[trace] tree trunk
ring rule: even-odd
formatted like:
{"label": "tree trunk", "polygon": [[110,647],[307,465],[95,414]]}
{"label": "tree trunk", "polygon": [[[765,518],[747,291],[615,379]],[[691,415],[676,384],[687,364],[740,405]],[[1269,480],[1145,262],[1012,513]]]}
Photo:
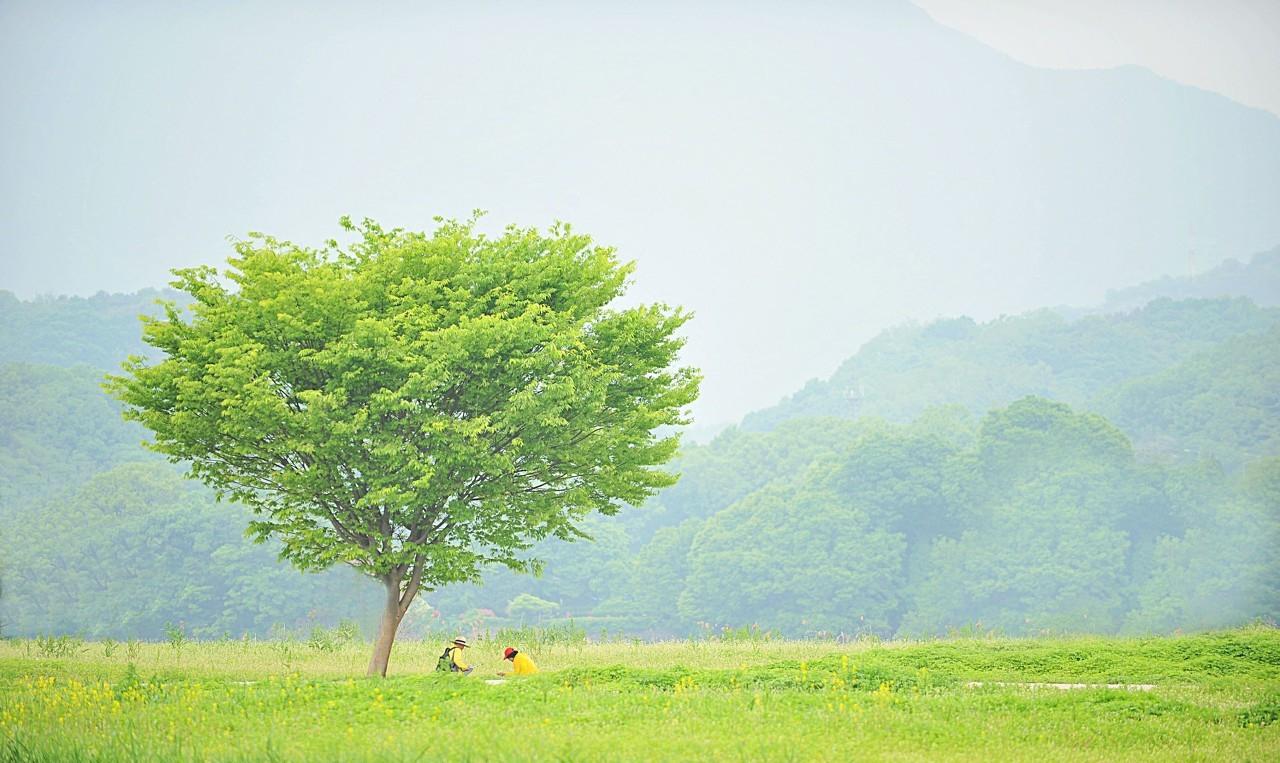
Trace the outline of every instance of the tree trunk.
{"label": "tree trunk", "polygon": [[[397,630],[411,603],[420,589],[425,560],[417,556],[413,565],[407,570],[403,567],[397,568],[382,579],[386,590],[386,600],[372,657],[368,667],[367,676],[386,676],[391,651]],[[406,571],[410,572],[405,590],[401,592],[401,582]]]}
{"label": "tree trunk", "polygon": [[383,580],[388,592],[372,657],[368,667],[367,676],[386,676],[392,645],[402,617],[400,598],[399,581],[397,577],[393,576]]}

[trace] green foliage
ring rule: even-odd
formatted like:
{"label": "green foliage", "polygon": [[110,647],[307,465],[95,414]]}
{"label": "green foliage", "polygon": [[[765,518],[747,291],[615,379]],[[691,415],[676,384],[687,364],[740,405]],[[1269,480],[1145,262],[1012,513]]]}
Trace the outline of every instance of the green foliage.
{"label": "green foliage", "polygon": [[885,630],[891,613],[896,607],[906,539],[890,530],[885,519],[855,501],[846,501],[836,492],[819,488],[789,488],[780,485],[767,487],[713,516],[695,538],[689,552],[689,574],[678,606],[686,619],[723,623],[750,622],[792,633]]}
{"label": "green foliage", "polygon": [[648,625],[646,629],[661,632],[679,632],[687,630],[688,621],[680,615],[678,603],[689,575],[688,558],[691,545],[706,521],[698,519],[688,519],[678,525],[659,529],[648,543],[630,558],[621,596],[603,606],[642,617]]}
{"label": "green foliage", "polygon": [[[626,531],[618,522],[590,516],[579,527],[590,542],[575,544],[553,538],[534,546],[529,553],[556,571],[554,576],[541,575],[533,581],[522,576],[506,575],[508,585],[524,586],[543,599],[557,602],[562,613],[577,614],[590,610],[595,603],[605,600],[617,590],[629,544]],[[485,581],[484,592],[487,599],[493,601],[489,589],[491,579]],[[526,592],[522,589],[514,598]]]}
{"label": "green foliage", "polygon": [[959,404],[980,415],[1030,394],[1082,406],[1126,383],[1167,370],[1231,338],[1268,331],[1280,321],[1280,310],[1259,308],[1246,299],[1158,299],[1130,313],[1099,315],[1070,320],[1048,309],[978,324],[966,318],[889,329],[867,343],[827,381],[813,382],[776,407],[750,415],[744,421],[745,429],[773,429],[785,420],[815,416],[857,417],[876,416],[899,422],[911,420],[932,405]]}
{"label": "green foliage", "polygon": [[1143,450],[1171,459],[1208,458],[1233,466],[1280,452],[1280,416],[1276,415],[1276,390],[1280,388],[1280,327],[1265,333],[1232,338],[1159,373],[1134,380],[1099,397],[1097,407],[1128,433]]}
{"label": "green foliage", "polygon": [[524,626],[498,629],[492,639],[496,648],[516,645],[535,654],[540,653],[552,646],[574,646],[581,647],[587,643],[587,630],[573,620],[569,619],[558,623],[539,626]]}
{"label": "green foliage", "polygon": [[343,643],[354,643],[361,640],[361,631],[359,625],[354,620],[347,618],[343,618],[330,632],[336,641]]}
{"label": "green foliage", "polygon": [[30,503],[53,494],[90,476],[125,462],[140,460],[138,443],[143,439],[143,430],[137,425],[120,422],[121,406],[104,395],[98,387],[101,373],[85,367],[61,368],[15,364],[0,365],[0,521],[20,521]]}
{"label": "green foliage", "polygon": [[1139,632],[1160,632],[1180,628],[1206,629],[1240,621],[1241,613],[1275,620],[1280,614],[1280,458],[1271,458],[1253,464],[1233,487],[1215,496],[1213,502],[1200,507],[1200,516],[1191,520],[1189,528],[1180,536],[1161,537],[1154,551],[1152,574],[1142,582],[1138,595],[1139,605],[1129,616],[1126,629]]}
{"label": "green foliage", "polygon": [[122,465],[95,476],[68,493],[31,504],[24,521],[12,524],[4,534],[7,586],[4,611],[18,633],[58,632],[122,638],[136,636],[161,637],[167,622],[186,621],[195,633],[207,636],[225,632],[265,632],[273,622],[304,622],[311,616],[330,623],[354,612],[368,616],[367,585],[351,572],[335,571],[299,580],[295,571],[277,561],[274,548],[248,545],[242,536],[250,517],[244,509],[217,504],[208,492],[185,480],[168,464],[152,462]]}
{"label": "green foliage", "polygon": [[155,435],[154,447],[173,459],[191,462],[193,475],[261,515],[252,525],[256,538],[279,537],[282,555],[307,570],[344,562],[402,588],[401,616],[418,586],[476,579],[483,565],[496,562],[520,570],[535,566],[518,553],[545,536],[573,539],[588,512],[616,513],[618,499],[636,503],[675,479],[656,468],[673,454],[678,439],[653,435],[657,427],[682,423],[681,411],[697,394],[697,373],[671,367],[682,342],[674,335],[688,314],[659,305],[610,310],[631,271],[608,250],[558,224],[547,236],[512,228],[494,240],[475,233],[471,223],[443,223],[432,235],[384,229],[366,220],[353,246],[311,250],[259,235],[237,244],[225,285],[209,267],[181,271],[174,285],[194,298],[189,317],[170,305],[163,319],[146,321],[145,339],[165,355],[157,364],[134,358],[110,388]]}
{"label": "green foliage", "polygon": [[523,624],[529,621],[537,623],[555,615],[560,609],[560,605],[555,602],[544,600],[526,593],[522,593],[510,601],[506,608],[507,615]]}
{"label": "green foliage", "polygon": [[165,634],[168,644],[173,651],[180,654],[182,648],[189,640],[186,634],[184,625],[167,622],[164,627]]}
{"label": "green foliage", "polygon": [[982,424],[970,475],[957,475],[962,485],[950,491],[964,496],[963,529],[957,536],[941,535],[933,541],[925,567],[928,573],[915,591],[915,609],[904,617],[901,627],[907,632],[941,633],[970,621],[1010,634],[1090,630],[1114,631],[1123,606],[1130,538],[1124,527],[1127,507],[1134,501],[1126,492],[1137,480],[1132,452],[1123,434],[1096,415],[1073,413],[1067,406],[1030,397],[989,415]]}
{"label": "green foliage", "polygon": [[4,362],[66,367],[83,366],[103,371],[117,368],[122,359],[131,354],[142,354],[147,350],[137,331],[138,315],[156,315],[162,312],[157,303],[162,299],[184,303],[184,296],[169,290],[145,289],[131,294],[98,294],[91,297],[41,297],[28,301],[19,300],[11,293],[0,289],[0,347],[4,348]]}
{"label": "green foliage", "polygon": [[[1046,311],[983,323],[960,319],[895,329],[870,343],[829,382],[815,382],[784,405],[704,445],[688,446],[663,469],[682,478],[637,508],[605,521],[588,515],[573,524],[595,542],[575,543],[549,535],[514,553],[525,567],[543,561],[546,573],[533,577],[490,567],[482,583],[444,586],[421,613],[424,632],[443,634],[514,623],[496,615],[521,594],[559,603],[582,634],[752,634],[752,624],[790,635],[927,633],[1010,634],[1093,631],[1141,633],[1220,627],[1280,616],[1280,550],[1274,404],[1277,313],[1241,300],[1155,302],[1132,314],[1068,319]],[[345,616],[371,624],[370,589],[338,571],[301,576],[274,560],[281,546],[254,547],[240,536],[252,513],[224,505],[136,446],[146,430],[118,419],[120,406],[101,393],[95,370],[23,363],[117,365],[104,348],[139,350],[133,314],[159,311],[144,295],[1,305],[19,331],[0,332],[12,365],[0,367],[0,634],[77,633],[93,636],[162,638],[165,621],[184,621],[194,637],[266,632],[275,624],[296,635],[291,665],[311,654],[341,654],[349,642],[327,628]],[[339,318],[297,309],[285,298],[308,294],[282,286],[276,297],[241,309],[261,319],[262,349],[277,356]],[[367,320],[335,344],[355,357],[395,347]],[[340,315],[347,309],[317,272],[302,279]],[[826,599],[787,581],[793,573],[831,587]],[[807,411],[838,418],[786,419]],[[375,359],[369,363],[388,379],[396,375]],[[139,644],[133,639],[123,649],[136,661]],[[753,430],[779,412],[770,432]],[[332,290],[351,298],[352,283]]]}
{"label": "green foliage", "polygon": [[1247,728],[1270,726],[1280,721],[1280,695],[1273,695],[1255,705],[1239,713],[1237,720],[1240,726]]}
{"label": "green foliage", "polygon": [[[1219,470],[1164,470],[1137,461],[1125,435],[1100,417],[1042,399],[1028,398],[988,414],[973,439],[932,434],[933,415],[909,427],[862,424],[862,433],[797,476],[778,480],[737,500],[728,491],[718,512],[689,529],[695,537],[684,547],[663,533],[641,551],[632,604],[659,613],[665,602],[648,591],[679,592],[680,628],[699,621],[735,626],[754,622],[792,635],[822,632],[938,634],[973,627],[1011,634],[1131,630],[1171,630],[1179,625],[1219,627],[1274,613],[1280,560],[1269,549],[1276,548],[1274,524],[1256,519],[1272,499],[1232,497],[1231,478]],[[1257,495],[1280,496],[1265,468],[1249,471]],[[652,569],[666,547],[686,556],[682,564],[668,553],[662,570]],[[683,484],[697,490],[698,471],[688,469]],[[1218,506],[1204,506],[1206,496],[1219,496]]]}
{"label": "green foliage", "polygon": [[314,626],[307,641],[307,646],[312,649],[323,652],[332,652],[337,650],[341,643],[336,633],[321,626]]}
{"label": "green foliage", "polygon": [[59,635],[39,635],[34,640],[37,652],[42,658],[67,658],[75,656],[85,649],[84,641],[81,637],[65,634]]}
{"label": "green foliage", "polygon": [[688,447],[669,465],[672,471],[689,477],[666,489],[641,512],[632,512],[622,520],[631,524],[633,540],[644,543],[661,527],[670,527],[691,518],[704,518],[775,480],[803,472],[817,459],[842,449],[883,424],[872,420],[856,422],[833,419],[811,419],[788,422],[769,434],[732,428],[722,433],[709,445]]}
{"label": "green foliage", "polygon": [[978,439],[977,454],[985,482],[994,489],[1006,489],[1043,476],[1045,467],[1061,472],[1096,466],[1113,469],[1124,469],[1133,463],[1132,449],[1125,435],[1100,416],[1093,414],[1074,414],[1069,406],[1039,398],[1025,398],[1003,409],[993,411],[984,419]]}

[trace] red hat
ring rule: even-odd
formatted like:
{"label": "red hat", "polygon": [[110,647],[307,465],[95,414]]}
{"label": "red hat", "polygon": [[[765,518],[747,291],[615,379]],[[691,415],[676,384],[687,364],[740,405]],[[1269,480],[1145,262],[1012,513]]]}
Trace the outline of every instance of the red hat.
{"label": "red hat", "polygon": [[511,647],[507,647],[504,651],[504,659],[511,659],[518,651]]}

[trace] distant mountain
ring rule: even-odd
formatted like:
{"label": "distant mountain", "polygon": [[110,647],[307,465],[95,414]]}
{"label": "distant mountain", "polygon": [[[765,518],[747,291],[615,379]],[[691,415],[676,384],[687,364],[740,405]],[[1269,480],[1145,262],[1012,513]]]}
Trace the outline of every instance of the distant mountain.
{"label": "distant mountain", "polygon": [[743,428],[764,431],[786,420],[809,416],[857,417],[871,415],[906,422],[931,405],[961,403],[977,415],[1027,394],[1043,395],[1078,405],[1092,405],[1096,396],[1113,392],[1117,386],[1175,367],[1233,337],[1258,334],[1275,325],[1280,305],[1280,249],[1280,245],[1242,262],[1232,258],[1207,271],[1189,276],[1168,276],[1129,287],[1109,290],[1103,303],[1089,307],[1056,307],[980,323],[967,317],[906,324],[882,332],[841,365],[829,380],[812,380],[777,405],[745,416]]}
{"label": "distant mountain", "polygon": [[160,315],[161,310],[156,301],[162,299],[186,305],[190,297],[168,290],[145,289],[131,294],[112,294],[100,293],[88,298],[70,296],[42,297],[31,300],[20,300],[9,292],[0,290],[0,348],[5,363],[43,364],[66,367],[80,365],[115,371],[128,355],[155,353],[142,340],[139,315]]}
{"label": "distant mountain", "polygon": [[[1097,397],[1142,378],[1163,373],[1231,339],[1228,353],[1248,353],[1251,340],[1242,338],[1265,333],[1280,325],[1280,308],[1261,308],[1244,298],[1176,301],[1160,298],[1133,312],[1098,315],[1071,320],[1049,309],[980,323],[966,317],[890,329],[866,344],[827,381],[815,380],[776,406],[745,417],[743,429],[770,430],[785,420],[813,416],[857,417],[876,416],[893,421],[907,422],[931,406],[958,403],[978,415],[1027,395],[1036,395],[1081,406],[1091,406]],[[1258,352],[1271,352],[1269,343]]]}
{"label": "distant mountain", "polygon": [[1100,396],[1092,406],[1127,432],[1140,450],[1176,457],[1211,458],[1230,465],[1280,454],[1280,325],[1264,334],[1234,337],[1160,372],[1138,378]]}
{"label": "distant mountain", "polygon": [[[537,12],[481,13],[448,4],[406,4],[374,16],[353,4],[303,18],[286,6],[222,4],[217,14],[174,3],[162,19],[143,6],[93,10],[69,37],[54,25],[0,48],[0,69],[33,73],[11,79],[0,124],[0,228],[5,231],[2,286],[23,294],[132,289],[162,283],[167,268],[220,260],[230,253],[223,237],[257,229],[307,244],[328,239],[340,214],[372,215],[392,225],[430,226],[430,216],[487,208],[495,225],[568,220],[638,262],[634,297],[683,304],[695,311],[686,357],[707,372],[699,419],[726,421],[781,397],[806,378],[829,371],[882,328],[906,319],[965,314],[983,320],[1049,305],[1096,303],[1114,286],[1183,270],[1190,229],[1206,261],[1264,249],[1280,239],[1280,118],[1136,68],[1063,72],[1027,66],[933,20],[906,0],[862,0],[838,3],[539,4]],[[379,108],[334,110],[334,93],[355,93]],[[315,56],[316,40],[340,40],[343,56]],[[123,100],[84,82],[129,83]],[[159,60],[173,76],[154,76]],[[178,41],[166,29],[191,30]]]}
{"label": "distant mountain", "polygon": [[152,461],[160,458],[139,445],[149,434],[140,426],[121,419],[121,406],[101,391],[102,371],[82,366],[67,368],[19,363],[0,363],[0,519],[26,506],[33,498],[51,495],[91,475],[131,461]]}
{"label": "distant mountain", "polygon": [[1108,291],[1105,302],[1095,311],[1102,312],[1115,312],[1136,309],[1161,296],[1175,299],[1235,296],[1247,297],[1257,304],[1265,307],[1280,306],[1280,245],[1268,251],[1256,254],[1246,264],[1232,258],[1206,272],[1190,276],[1178,277],[1169,276],[1132,287]]}
{"label": "distant mountain", "polygon": [[[1072,318],[1050,309],[981,322],[966,318],[900,326],[871,340],[833,375],[701,446],[689,446],[670,466],[683,479],[647,503],[586,524],[594,543],[546,540],[530,551],[548,563],[542,578],[490,569],[482,586],[456,585],[432,592],[417,614],[422,628],[460,628],[498,611],[509,615],[486,624],[519,625],[510,605],[526,593],[550,602],[575,628],[668,635],[754,623],[786,633],[937,633],[977,621],[1011,635],[1032,632],[1151,630],[1231,624],[1274,615],[1280,434],[1280,307],[1260,307],[1246,298],[1159,299],[1136,310]],[[159,637],[163,623],[181,620],[200,636],[268,632],[276,622],[298,630],[352,615],[370,623],[368,585],[348,569],[304,577],[274,559],[274,546],[254,547],[240,535],[247,517],[137,445],[145,436],[99,388],[103,373],[139,346],[135,314],[152,310],[155,293],[20,302],[4,296],[0,356],[30,361],[0,364],[0,618],[19,636],[53,632]],[[1270,259],[1252,261],[1243,281],[1260,281]],[[1186,590],[1188,559],[1198,564],[1194,590]]]}

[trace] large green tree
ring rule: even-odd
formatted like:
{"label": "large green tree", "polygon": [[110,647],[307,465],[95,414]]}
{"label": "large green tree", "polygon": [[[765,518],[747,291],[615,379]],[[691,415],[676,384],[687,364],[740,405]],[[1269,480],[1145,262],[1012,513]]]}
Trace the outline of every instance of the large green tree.
{"label": "large green tree", "polygon": [[238,243],[222,277],[209,266],[178,271],[173,286],[193,298],[186,312],[171,304],[161,319],[144,319],[144,339],[164,354],[155,362],[134,356],[108,387],[129,406],[126,414],[154,431],[153,448],[190,466],[193,475],[258,514],[250,528],[257,538],[278,537],[283,555],[304,570],[346,563],[381,581],[385,589],[384,610],[368,673],[384,675],[398,625],[418,592],[453,581],[476,580],[487,563],[525,570],[538,565],[521,552],[543,537],[579,538],[581,520],[594,511],[613,515],[621,502],[638,503],[676,478],[656,467],[670,459],[679,442],[672,432],[697,394],[698,373],[676,366],[686,312],[660,304],[615,308],[634,266],[559,223],[547,232],[512,228],[493,238],[477,233],[473,222],[443,222],[430,234],[342,220],[357,242],[312,249],[258,234]]}

